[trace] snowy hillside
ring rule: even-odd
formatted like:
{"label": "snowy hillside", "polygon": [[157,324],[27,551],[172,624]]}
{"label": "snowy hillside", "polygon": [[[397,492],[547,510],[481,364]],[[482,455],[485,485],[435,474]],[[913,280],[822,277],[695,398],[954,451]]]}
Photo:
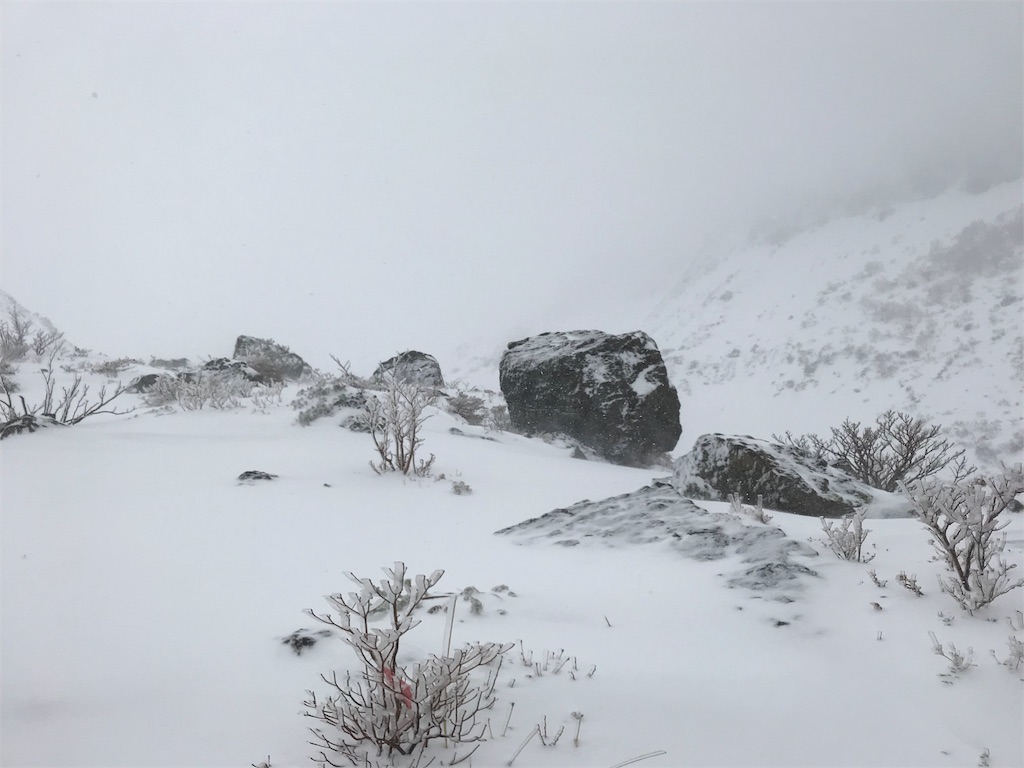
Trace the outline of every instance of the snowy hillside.
{"label": "snowy hillside", "polygon": [[[463,766],[611,768],[641,759],[642,766],[1019,766],[1023,762],[1021,668],[1007,669],[1011,639],[1021,637],[1021,589],[970,616],[937,588],[935,563],[922,524],[909,519],[868,521],[871,565],[840,561],[824,546],[819,520],[775,512],[767,527],[732,513],[726,503],[674,500],[663,485],[625,497],[653,480],[651,472],[570,458],[569,450],[504,432],[488,432],[438,410],[426,423],[424,448],[437,455],[433,477],[378,476],[368,465],[373,453],[369,435],[339,428],[337,416],[298,427],[288,386],[283,400],[243,398],[230,410],[150,408],[132,394],[118,402],[139,409],[127,416],[98,416],[73,427],[54,427],[0,441],[2,553],[2,766],[128,767],[153,766],[298,768],[316,757],[302,703],[308,689],[326,692],[320,675],[357,669],[355,655],[302,610],[327,611],[323,596],[352,589],[346,572],[376,579],[398,559],[414,574],[445,570],[439,594],[460,595],[452,635],[455,645],[483,641],[514,643],[495,683],[495,704],[481,719],[487,737]],[[424,611],[397,661],[406,665],[444,648],[445,615]],[[570,540],[524,521],[584,500],[593,499]],[[426,755],[376,763],[399,766],[451,765],[473,748],[437,742]],[[1006,557],[1024,566],[1024,515],[1013,514]],[[945,650],[973,648],[972,666],[950,673],[951,662],[934,653],[930,631]],[[39,378],[26,366],[19,379],[29,403],[39,397]],[[58,373],[63,386],[78,369],[94,387],[107,381],[81,367]],[[246,469],[273,473],[274,480],[239,482]],[[899,585],[904,571],[924,588],[920,597]],[[300,628],[313,643],[290,648]]]}
{"label": "snowy hillside", "polygon": [[984,464],[1021,460],[1024,449],[1022,426],[1024,379],[1024,254],[1020,183],[1011,183],[974,196],[959,191],[861,216],[829,221],[813,229],[777,237],[731,253],[716,253],[680,276],[669,294],[637,324],[654,337],[666,358],[672,380],[680,390],[684,433],[678,450],[685,452],[699,434],[713,431],[747,433],[764,438],[786,430],[823,432],[847,417],[867,423],[888,407],[901,409],[940,424]]}
{"label": "snowy hillside", "polygon": [[4,291],[0,289],[0,320],[8,321],[14,312],[30,324],[33,333],[41,331],[45,333],[55,333],[59,331],[48,318],[31,311],[22,305],[13,297]]}

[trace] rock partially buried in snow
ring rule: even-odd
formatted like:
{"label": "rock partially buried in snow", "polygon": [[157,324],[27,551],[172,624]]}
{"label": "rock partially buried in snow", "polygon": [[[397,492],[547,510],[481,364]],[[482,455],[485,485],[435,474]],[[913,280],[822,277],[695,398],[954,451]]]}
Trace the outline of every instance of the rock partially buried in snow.
{"label": "rock partially buried in snow", "polygon": [[249,470],[241,473],[237,479],[241,482],[266,481],[273,480],[279,476],[259,470]]}
{"label": "rock partially buried in snow", "polygon": [[754,504],[761,495],[765,508],[803,515],[822,517],[841,517],[867,506],[869,517],[911,517],[912,506],[903,497],[872,488],[838,468],[816,459],[797,448],[750,437],[709,434],[698,438],[692,450],[675,461],[673,484],[682,495],[692,498],[723,501],[735,492],[745,504]]}
{"label": "rock partially buried in snow", "polygon": [[431,355],[413,350],[401,353],[381,363],[375,371],[373,375],[374,380],[381,381],[386,374],[391,373],[400,381],[411,383],[421,387],[434,389],[444,387],[444,381],[438,361]]}
{"label": "rock partially buried in snow", "polygon": [[633,492],[597,501],[586,500],[498,531],[497,535],[514,536],[525,542],[544,542],[569,548],[596,542],[608,546],[649,544],[664,542],[673,550],[686,557],[701,561],[713,561],[739,556],[740,568],[724,575],[729,585],[769,593],[769,597],[784,602],[792,601],[794,592],[803,588],[802,577],[818,575],[804,564],[793,560],[792,556],[817,557],[816,551],[805,543],[788,538],[779,527],[760,524],[749,524],[730,514],[708,512],[681,495],[669,481],[662,480]]}
{"label": "rock partially buried in snow", "polygon": [[500,386],[506,400],[513,429],[527,435],[558,433],[574,438],[606,460],[629,466],[649,466],[675,447],[681,432],[678,394],[668,380],[666,367],[655,342],[643,331],[614,336],[597,330],[547,333],[510,343],[500,362]]}
{"label": "rock partially buried in snow", "polygon": [[298,380],[311,375],[313,369],[301,357],[284,346],[272,340],[240,335],[236,339],[233,358],[247,364],[267,379],[275,381]]}

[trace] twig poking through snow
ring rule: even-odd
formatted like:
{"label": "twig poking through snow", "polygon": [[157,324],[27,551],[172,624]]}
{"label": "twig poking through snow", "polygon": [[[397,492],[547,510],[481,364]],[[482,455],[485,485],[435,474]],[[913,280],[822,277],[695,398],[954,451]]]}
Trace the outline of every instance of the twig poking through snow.
{"label": "twig poking through snow", "polygon": [[539,732],[541,726],[537,725],[531,730],[529,734],[507,763],[506,766],[512,766],[518,756],[527,745],[532,738]]}
{"label": "twig poking through snow", "polygon": [[623,767],[649,758],[659,756],[666,754],[665,750],[659,750],[657,751],[643,754],[611,766],[610,768],[623,768]]}

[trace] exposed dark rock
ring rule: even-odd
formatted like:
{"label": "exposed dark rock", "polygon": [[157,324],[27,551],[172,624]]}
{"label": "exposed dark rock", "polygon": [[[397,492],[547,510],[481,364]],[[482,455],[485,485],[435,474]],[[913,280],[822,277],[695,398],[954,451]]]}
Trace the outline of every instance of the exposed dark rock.
{"label": "exposed dark rock", "polygon": [[236,341],[233,358],[244,362],[266,379],[272,381],[299,380],[312,374],[312,367],[304,361],[301,357],[284,346],[272,340],[240,335]]}
{"label": "exposed dark rock", "polygon": [[391,373],[400,381],[411,383],[424,388],[433,389],[441,388],[445,386],[441,370],[438,361],[432,356],[422,352],[410,350],[399,354],[381,363],[375,371],[372,378],[379,383],[387,373]]}
{"label": "exposed dark rock", "polygon": [[674,485],[682,495],[692,498],[724,501],[735,492],[744,504],[755,504],[759,495],[766,509],[820,517],[841,517],[865,506],[871,506],[873,516],[888,517],[911,516],[911,506],[902,497],[871,488],[839,468],[816,459],[793,446],[777,444],[747,436],[730,436],[711,434],[699,437],[692,451],[674,462]]}
{"label": "exposed dark rock", "polygon": [[249,482],[261,480],[266,481],[272,480],[278,477],[277,475],[258,470],[248,470],[240,474],[237,479],[244,482]]}
{"label": "exposed dark rock", "polygon": [[162,374],[149,373],[139,376],[132,380],[130,384],[125,389],[125,393],[136,394],[140,394],[145,393],[152,389],[156,384]]}
{"label": "exposed dark rock", "polygon": [[302,655],[303,652],[313,647],[320,639],[331,636],[330,630],[314,630],[302,628],[295,631],[288,636],[282,639],[282,644],[288,645],[296,655]]}
{"label": "exposed dark rock", "polygon": [[54,425],[59,426],[67,426],[49,415],[26,414],[14,418],[0,424],[0,440],[4,439],[16,434],[21,434],[25,432],[32,433],[38,429]]}
{"label": "exposed dark rock", "polygon": [[525,434],[562,433],[578,441],[606,460],[630,466],[649,466],[675,447],[681,432],[678,393],[669,382],[664,361],[654,341],[644,332],[613,335],[597,331],[547,333],[510,343],[500,362],[500,384],[507,403],[512,429]]}

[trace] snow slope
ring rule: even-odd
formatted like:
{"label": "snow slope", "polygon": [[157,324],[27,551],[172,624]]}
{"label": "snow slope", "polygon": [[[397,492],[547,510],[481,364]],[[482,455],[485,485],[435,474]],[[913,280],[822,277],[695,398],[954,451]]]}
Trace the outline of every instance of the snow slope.
{"label": "snow slope", "polygon": [[[377,476],[370,468],[371,440],[324,419],[302,429],[286,407],[100,416],[68,429],[54,427],[0,442],[2,550],[0,761],[4,766],[246,766],[267,761],[275,768],[310,764],[301,704],[306,688],[323,688],[319,673],[351,668],[355,657],[338,640],[325,640],[297,657],[281,640],[299,627],[316,627],[303,608],[327,609],[321,595],[348,589],[345,572],[375,577],[399,558],[416,574],[444,568],[443,590],[477,586],[486,596],[483,614],[458,613],[454,640],[520,641],[525,654],[565,653],[578,660],[576,680],[522,666],[517,645],[499,685],[490,738],[463,766],[507,766],[536,724],[568,730],[554,748],[532,739],[515,758],[514,766],[613,766],[648,753],[644,766],[975,766],[986,749],[991,766],[1024,765],[1024,671],[999,666],[989,652],[1005,657],[1009,619],[1022,605],[1020,589],[971,618],[938,590],[924,530],[913,520],[871,521],[872,566],[838,561],[821,545],[819,521],[776,513],[774,521],[811,571],[785,599],[729,582],[745,565],[738,550],[714,560],[696,559],[646,531],[642,516],[625,532],[569,547],[494,535],[495,531],[585,499],[602,500],[652,482],[651,472],[571,459],[567,450],[505,433],[484,433],[440,412],[426,423],[426,444],[445,480]],[[948,665],[931,651],[930,630],[944,643],[974,647],[976,667],[948,686],[938,676]],[[410,637],[409,658],[441,649],[443,618],[426,616]],[[1024,563],[1024,515],[1011,518],[1009,558]],[[236,475],[254,468],[280,475],[272,482],[239,484]],[[915,574],[926,595],[918,598],[895,583],[899,571]],[[730,515],[726,504],[700,502],[713,517]],[[574,712],[583,713],[579,747],[573,747]],[[451,480],[469,483],[472,495],[454,495]],[[882,589],[870,583],[869,566],[889,583]],[[28,400],[36,385],[30,375],[20,376]],[[448,764],[454,754],[440,749],[435,765]],[[754,523],[729,519],[723,530]],[[506,584],[516,596],[489,591]]]}
{"label": "snow slope", "polygon": [[1024,458],[1024,237],[1022,233],[1022,191],[1019,181],[974,196],[960,191],[863,215],[828,221],[811,230],[773,238],[734,253],[717,254],[683,274],[676,285],[640,325],[656,339],[681,395],[684,433],[679,446],[684,452],[699,434],[716,431],[765,437],[788,430],[822,432],[846,418],[869,423],[885,408],[897,408],[942,425],[984,465]]}

